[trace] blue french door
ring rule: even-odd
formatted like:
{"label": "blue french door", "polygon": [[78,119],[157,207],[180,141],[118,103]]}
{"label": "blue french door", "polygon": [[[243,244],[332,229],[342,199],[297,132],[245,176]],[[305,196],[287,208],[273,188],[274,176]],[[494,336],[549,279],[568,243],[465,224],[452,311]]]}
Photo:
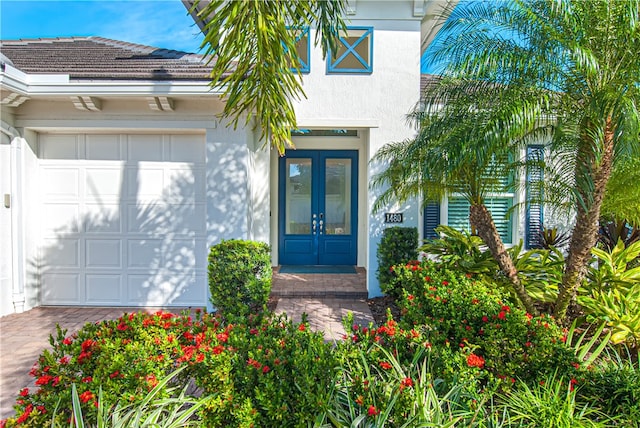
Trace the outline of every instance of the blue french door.
{"label": "blue french door", "polygon": [[279,161],[279,263],[283,265],[355,265],[357,258],[357,170],[358,152],[343,150],[322,151],[308,150],[290,150]]}

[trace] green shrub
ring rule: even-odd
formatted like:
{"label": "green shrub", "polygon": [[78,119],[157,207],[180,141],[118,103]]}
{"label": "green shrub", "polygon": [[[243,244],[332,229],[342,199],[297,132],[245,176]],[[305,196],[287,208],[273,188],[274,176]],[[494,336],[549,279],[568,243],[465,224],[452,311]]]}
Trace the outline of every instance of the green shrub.
{"label": "green shrub", "polygon": [[580,382],[581,386],[578,390],[578,395],[581,400],[599,408],[605,413],[612,416],[617,415],[621,421],[619,426],[632,427],[640,427],[640,366],[630,355],[625,359],[615,352],[612,358],[601,358],[596,364],[580,374]]}
{"label": "green shrub", "polygon": [[295,324],[282,315],[272,319],[257,317],[243,324],[230,325],[221,333],[214,330],[203,330],[200,348],[209,349],[199,361],[195,359],[190,360],[190,370],[196,382],[208,398],[202,417],[204,426],[215,427],[307,427],[318,414],[326,410],[334,381],[336,363],[330,344],[324,342],[323,334],[311,332],[307,323]]}
{"label": "green shrub", "polygon": [[[56,338],[51,338],[52,351],[44,351],[30,374],[36,378],[37,390],[24,389],[19,395],[15,406],[16,416],[7,420],[7,426],[43,427],[48,426],[67,426],[73,412],[82,413],[82,419],[90,426],[94,426],[101,408],[98,398],[104,403],[115,403],[128,411],[149,405],[149,392],[153,390],[153,398],[165,403],[190,398],[180,394],[175,385],[195,384],[199,389],[192,388],[204,401],[197,414],[206,427],[290,427],[305,426],[327,408],[337,365],[330,345],[324,342],[323,334],[311,332],[306,323],[293,323],[284,316],[274,318],[258,316],[242,320],[236,317],[238,324],[222,324],[218,315],[198,314],[195,320],[188,316],[159,312],[155,314],[138,313],[124,316],[117,320],[85,325],[77,334],[65,337],[65,331],[59,330]],[[165,383],[160,380],[184,366],[175,381]],[[75,384],[77,403],[72,399]],[[110,415],[115,411],[113,406],[105,412]]]}
{"label": "green shrub", "polygon": [[[179,340],[183,332],[189,331],[191,322],[188,316],[179,316],[159,311],[152,315],[144,313],[126,314],[117,320],[105,321],[97,324],[89,323],[71,337],[58,327],[57,335],[50,337],[51,350],[44,350],[31,372],[38,389],[33,391],[27,388],[21,391],[15,407],[17,417],[14,421],[26,426],[42,427],[50,425],[56,407],[61,409],[54,417],[56,423],[66,425],[72,406],[72,385],[75,384],[85,420],[96,420],[98,394],[102,389],[102,399],[108,403],[139,404],[157,384],[174,369],[174,361],[181,351]],[[168,397],[167,385],[155,393],[158,398]],[[10,420],[8,426],[13,426]]]}
{"label": "green shrub", "polygon": [[265,243],[240,240],[227,240],[211,247],[208,259],[208,267],[209,283],[212,304],[226,317],[240,316],[261,311],[268,300],[271,290],[272,272],[269,246]]}
{"label": "green shrub", "polygon": [[534,317],[509,303],[509,296],[494,285],[482,280],[474,279],[474,275],[455,272],[430,261],[393,267],[403,289],[403,297],[398,302],[404,314],[402,321],[408,326],[426,324],[434,328],[433,342],[443,346],[459,347],[468,350],[484,360],[483,367],[492,377],[513,383],[516,377],[528,382],[534,382],[542,376],[557,369],[561,375],[572,373],[577,362],[573,351],[564,345],[566,337],[550,316]]}
{"label": "green shrub", "polygon": [[377,250],[377,256],[378,264],[377,277],[380,283],[381,290],[391,296],[398,297],[397,291],[394,286],[394,276],[391,267],[397,264],[402,264],[418,258],[418,232],[416,228],[395,226],[385,229]]}

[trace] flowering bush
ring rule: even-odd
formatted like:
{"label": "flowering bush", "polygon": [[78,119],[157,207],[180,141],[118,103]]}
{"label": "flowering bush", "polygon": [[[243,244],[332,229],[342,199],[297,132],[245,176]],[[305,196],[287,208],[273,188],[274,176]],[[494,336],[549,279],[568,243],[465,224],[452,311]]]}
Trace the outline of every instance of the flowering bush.
{"label": "flowering bush", "polygon": [[205,426],[268,427],[293,426],[306,426],[313,421],[315,416],[326,409],[333,383],[336,364],[330,345],[325,343],[322,334],[311,332],[306,323],[295,324],[281,316],[276,318],[250,318],[246,324],[230,325],[221,333],[214,331],[205,331],[203,342],[210,342],[211,349],[200,362],[191,360],[191,372],[197,384],[209,398],[203,416]]}
{"label": "flowering bush", "polygon": [[[117,320],[85,325],[79,332],[71,336],[59,329],[56,337],[51,337],[52,350],[43,352],[30,374],[36,378],[37,391],[24,390],[20,392],[15,408],[17,417],[7,420],[7,426],[41,427],[50,425],[55,413],[55,424],[66,425],[71,417],[72,384],[76,389],[85,421],[95,420],[99,405],[98,396],[101,389],[103,403],[138,404],[159,382],[175,369],[186,366],[176,383],[187,384],[192,379],[205,395],[205,403],[199,415],[209,426],[280,426],[284,421],[295,420],[304,425],[326,406],[335,365],[329,345],[325,344],[321,334],[310,332],[305,323],[295,324],[285,318],[257,317],[235,325],[220,323],[220,317],[201,312],[194,320],[189,314],[178,315],[158,311],[154,314],[126,314]],[[157,398],[168,397],[175,384],[168,383],[166,387],[156,392]]]}
{"label": "flowering bush", "polygon": [[527,382],[533,382],[546,374],[556,371],[569,375],[577,365],[573,352],[564,345],[566,335],[549,316],[534,317],[509,302],[509,296],[500,291],[499,287],[474,278],[471,274],[461,274],[429,261],[422,261],[394,267],[396,275],[403,288],[403,296],[399,301],[403,314],[403,321],[408,327],[425,324],[433,327],[432,342],[459,348],[467,351],[467,365],[484,370],[493,378],[505,380],[507,385],[519,378]]}
{"label": "flowering bush", "polygon": [[345,329],[350,333],[337,347],[337,353],[341,366],[340,376],[337,384],[338,408],[333,410],[333,417],[345,422],[344,408],[350,408],[349,413],[375,422],[375,426],[414,426],[406,422],[430,421],[421,419],[426,395],[433,393],[442,399],[453,386],[461,394],[457,399],[458,410],[470,410],[480,388],[480,381],[487,375],[474,364],[466,364],[471,355],[466,350],[447,346],[435,346],[432,339],[434,333],[428,326],[420,325],[405,329],[390,317],[385,324],[377,328],[373,326],[363,327],[353,324],[348,317],[345,322]]}

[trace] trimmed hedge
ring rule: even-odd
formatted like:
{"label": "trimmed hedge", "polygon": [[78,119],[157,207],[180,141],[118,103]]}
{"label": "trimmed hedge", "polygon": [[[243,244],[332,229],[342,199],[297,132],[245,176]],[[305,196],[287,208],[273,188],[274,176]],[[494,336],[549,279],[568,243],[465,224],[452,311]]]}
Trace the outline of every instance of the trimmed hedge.
{"label": "trimmed hedge", "polygon": [[417,259],[418,255],[417,249],[418,245],[418,230],[414,227],[403,227],[396,226],[385,229],[377,250],[377,255],[378,265],[377,276],[382,291],[396,298],[400,297],[401,291],[395,288],[393,280],[394,276],[391,267],[398,264],[402,264]]}
{"label": "trimmed hedge", "polygon": [[227,240],[211,247],[208,258],[208,273],[212,304],[227,318],[261,312],[269,297],[271,291],[272,275],[270,248],[266,243],[242,240]]}

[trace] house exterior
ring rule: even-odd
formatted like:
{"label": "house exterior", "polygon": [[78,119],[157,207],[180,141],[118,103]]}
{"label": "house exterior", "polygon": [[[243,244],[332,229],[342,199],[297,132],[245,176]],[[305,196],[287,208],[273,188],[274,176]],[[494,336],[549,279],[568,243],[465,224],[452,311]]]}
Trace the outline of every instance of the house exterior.
{"label": "house exterior", "polygon": [[[445,203],[422,210],[420,200],[390,207],[379,213],[370,212],[377,192],[368,188],[372,176],[385,166],[368,162],[385,143],[412,137],[416,132],[406,124],[405,115],[417,104],[425,77],[420,74],[420,54],[436,33],[435,13],[443,2],[425,1],[356,1],[349,2],[349,33],[337,58],[323,60],[320,50],[305,42],[315,36],[313,27],[301,39],[300,55],[306,65],[302,83],[307,97],[295,104],[299,130],[292,137],[296,147],[281,157],[259,140],[252,126],[235,129],[220,117],[224,101],[209,85],[209,69],[202,56],[95,37],[2,41],[0,82],[2,109],[2,136],[0,152],[0,315],[18,312],[40,305],[120,306],[208,306],[207,265],[208,247],[224,239],[240,238],[269,242],[273,264],[357,265],[366,268],[369,296],[381,295],[376,275],[376,250],[384,228],[394,225],[416,227],[427,236],[435,223],[448,223],[453,205]],[[522,215],[510,219],[509,232],[514,239],[524,234],[525,222]]]}

